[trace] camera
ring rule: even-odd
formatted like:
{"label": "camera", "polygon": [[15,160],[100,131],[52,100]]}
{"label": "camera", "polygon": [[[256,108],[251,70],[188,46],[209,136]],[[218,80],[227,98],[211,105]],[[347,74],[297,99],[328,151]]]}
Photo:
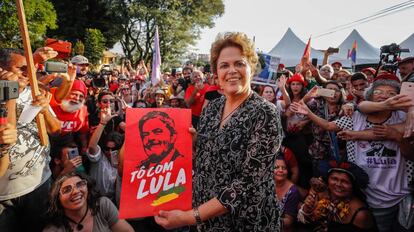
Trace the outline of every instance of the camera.
{"label": "camera", "polygon": [[0,80],[0,102],[4,102],[13,99],[17,99],[19,96],[19,86],[17,81],[14,81]]}
{"label": "camera", "polygon": [[45,72],[48,73],[67,73],[68,69],[68,65],[66,63],[58,62],[46,62],[45,65]]}
{"label": "camera", "polygon": [[276,74],[276,79],[278,79],[283,75],[287,76],[285,77],[290,77],[290,74],[288,70],[281,70],[283,71],[278,71]]}
{"label": "camera", "polygon": [[395,73],[398,68],[398,61],[400,60],[400,56],[402,52],[410,52],[409,49],[402,48],[398,45],[395,43],[393,43],[389,45],[385,45],[380,48],[381,53],[380,54],[380,60],[379,64],[382,68],[382,69],[392,73]]}
{"label": "camera", "polygon": [[91,73],[92,81],[92,86],[95,88],[105,88],[106,86],[106,81],[109,77],[109,74],[108,76],[106,72],[102,73],[102,70],[101,73]]}
{"label": "camera", "polygon": [[393,43],[389,45],[385,45],[380,48],[381,52],[381,53],[394,54],[399,54],[403,52],[410,52],[409,49],[405,49],[400,47],[400,46],[395,43]]}

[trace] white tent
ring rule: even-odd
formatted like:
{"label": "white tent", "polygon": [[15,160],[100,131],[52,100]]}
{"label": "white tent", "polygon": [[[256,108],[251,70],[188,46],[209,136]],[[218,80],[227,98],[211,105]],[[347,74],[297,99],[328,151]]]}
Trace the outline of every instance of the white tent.
{"label": "white tent", "polygon": [[[339,46],[339,53],[331,55],[329,59],[329,64],[337,61],[341,62],[346,67],[352,67],[352,61],[346,57],[348,57],[348,51],[352,49],[355,40],[357,44],[356,64],[370,64],[379,62],[379,49],[370,44],[360,35],[358,31],[354,29]],[[285,66],[290,67],[294,66],[299,63],[304,51],[306,44],[289,28],[278,43],[272,48],[268,55],[276,56],[281,58],[281,63],[285,64]],[[318,64],[321,64],[323,60],[323,52],[312,48],[311,53],[311,58],[318,58]],[[410,46],[413,46],[414,34],[405,41],[409,40]],[[410,50],[414,53],[414,48]]]}
{"label": "white tent", "polygon": [[[281,58],[281,62],[287,67],[292,67],[299,64],[305,48],[307,44],[298,37],[294,33],[289,27],[288,29],[279,42],[269,51],[268,55],[276,56]],[[323,53],[315,49],[311,49],[311,58],[318,58],[318,64],[322,64]]]}
{"label": "white tent", "polygon": [[400,47],[403,48],[408,48],[410,51],[410,53],[401,53],[401,57],[405,58],[406,57],[410,57],[414,56],[414,32],[413,34],[407,38],[407,39],[400,43]]}
{"label": "white tent", "polygon": [[370,44],[360,35],[358,31],[354,29],[347,37],[339,46],[339,54],[333,54],[329,59],[329,63],[334,63],[332,62],[338,61],[342,63],[344,67],[351,67],[352,63],[351,59],[348,59],[348,51],[352,50],[353,45],[355,40],[357,44],[356,59],[356,64],[363,64],[378,63],[379,59],[380,49],[376,48]]}

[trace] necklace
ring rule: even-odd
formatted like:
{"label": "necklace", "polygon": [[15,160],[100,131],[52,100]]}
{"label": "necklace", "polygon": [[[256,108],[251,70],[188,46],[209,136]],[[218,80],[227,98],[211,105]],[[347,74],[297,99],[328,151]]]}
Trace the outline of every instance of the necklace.
{"label": "necklace", "polygon": [[79,222],[77,224],[75,221],[68,217],[66,217],[69,221],[75,224],[76,224],[76,229],[77,231],[81,231],[84,227],[82,223],[86,216],[88,212],[88,205],[87,207],[87,211],[86,209],[85,213]]}
{"label": "necklace", "polygon": [[222,117],[221,123],[225,122],[226,120],[227,119],[232,115],[234,114],[236,110],[240,108],[240,107],[252,94],[252,92],[250,92],[247,98],[242,101],[239,105],[228,114],[223,118]]}

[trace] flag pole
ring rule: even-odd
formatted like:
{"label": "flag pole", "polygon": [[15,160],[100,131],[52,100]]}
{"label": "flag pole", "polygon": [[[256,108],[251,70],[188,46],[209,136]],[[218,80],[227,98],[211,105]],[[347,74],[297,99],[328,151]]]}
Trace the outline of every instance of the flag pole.
{"label": "flag pole", "polygon": [[[33,56],[32,52],[31,47],[28,29],[24,11],[24,6],[22,0],[16,0],[16,4],[19,21],[20,33],[22,38],[24,49],[25,56],[27,64],[27,74],[29,79],[32,96],[33,100],[37,96],[41,94],[39,89],[35,71]],[[43,113],[38,113],[36,117],[36,121],[39,132],[40,141],[42,146],[48,146],[48,135],[46,130],[46,126]]]}

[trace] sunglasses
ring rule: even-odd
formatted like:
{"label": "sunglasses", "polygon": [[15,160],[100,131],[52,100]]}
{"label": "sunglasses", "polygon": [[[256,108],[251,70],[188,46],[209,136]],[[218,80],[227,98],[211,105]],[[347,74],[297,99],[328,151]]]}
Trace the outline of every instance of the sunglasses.
{"label": "sunglasses", "polygon": [[116,101],[113,99],[102,99],[101,102],[105,104],[110,103],[108,102],[113,103]]}
{"label": "sunglasses", "polygon": [[105,146],[101,148],[103,149],[101,150],[106,151],[114,151],[119,150],[115,147],[111,148]]}
{"label": "sunglasses", "polygon": [[61,188],[60,191],[61,195],[67,195],[72,193],[75,187],[79,190],[83,190],[85,189],[87,185],[87,181],[85,180],[81,180],[73,185],[68,185]]}

